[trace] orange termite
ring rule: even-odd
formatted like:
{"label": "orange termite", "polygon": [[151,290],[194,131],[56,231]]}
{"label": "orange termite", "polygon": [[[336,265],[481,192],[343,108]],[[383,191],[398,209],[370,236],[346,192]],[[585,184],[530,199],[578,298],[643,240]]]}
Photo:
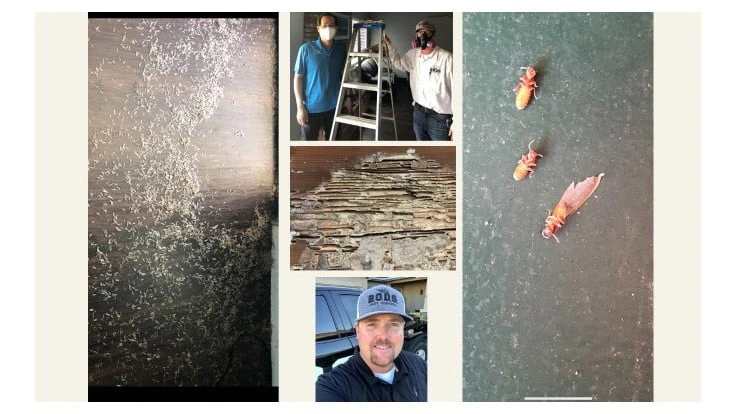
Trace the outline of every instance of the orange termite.
{"label": "orange termite", "polygon": [[520,110],[526,108],[533,93],[536,100],[536,90],[537,84],[534,78],[536,75],[536,70],[530,66],[528,67],[521,67],[521,69],[526,69],[524,75],[519,78],[521,82],[515,87],[514,91],[517,92],[516,99],[516,107]]}
{"label": "orange termite", "polygon": [[518,162],[518,164],[513,173],[513,178],[517,181],[524,179],[528,175],[530,175],[533,171],[532,167],[536,166],[536,157],[542,157],[542,155],[531,149],[531,145],[534,141],[533,139],[528,145],[528,153],[523,155]]}
{"label": "orange termite", "polygon": [[562,197],[545,221],[545,227],[542,232],[542,236],[547,240],[551,235],[559,244],[559,239],[555,236],[555,232],[564,224],[566,218],[575,212],[596,190],[604,173],[601,173],[597,176],[589,177],[576,185],[574,182],[567,188]]}

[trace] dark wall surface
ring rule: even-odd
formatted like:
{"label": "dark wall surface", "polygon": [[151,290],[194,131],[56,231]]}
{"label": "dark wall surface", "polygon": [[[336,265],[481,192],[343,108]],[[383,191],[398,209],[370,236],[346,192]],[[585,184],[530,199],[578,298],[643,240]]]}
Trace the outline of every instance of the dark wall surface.
{"label": "dark wall surface", "polygon": [[[471,13],[463,15],[464,109],[463,177],[464,189],[463,249],[464,397],[466,401],[520,401],[532,397],[578,397],[601,401],[651,401],[653,397],[652,184],[653,140],[652,15],[647,13],[490,13]],[[606,173],[594,195],[558,231],[559,242],[541,237],[544,220],[570,184],[600,173]],[[537,68],[537,95],[525,110],[516,110],[514,89],[526,65]],[[543,155],[530,178],[516,182],[511,174],[531,140],[533,148]]]}
{"label": "dark wall surface", "polygon": [[271,216],[274,204],[276,91],[276,19],[125,19],[89,18],[88,255],[88,381],[90,386],[271,386],[270,323]]}

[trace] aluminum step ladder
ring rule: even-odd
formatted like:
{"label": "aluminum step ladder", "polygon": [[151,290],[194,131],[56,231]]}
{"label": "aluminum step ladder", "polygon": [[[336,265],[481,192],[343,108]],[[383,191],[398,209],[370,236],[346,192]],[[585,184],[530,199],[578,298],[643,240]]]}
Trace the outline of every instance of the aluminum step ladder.
{"label": "aluminum step ladder", "polygon": [[[333,120],[329,141],[333,141],[338,137],[338,124],[345,124],[359,127],[359,140],[363,138],[363,128],[373,129],[375,133],[375,141],[379,140],[382,120],[387,120],[393,122],[394,134],[394,139],[398,140],[395,117],[393,94],[393,71],[384,37],[385,25],[382,21],[361,21],[353,24],[352,36],[346,64],[343,72],[337,108],[338,112],[342,109],[347,90],[353,90],[358,91],[358,106],[357,115],[337,113]],[[351,69],[357,64],[358,70],[366,59],[373,59],[378,67],[375,84],[363,82],[351,75]],[[360,29],[367,29],[369,40],[371,31],[379,31],[380,34],[377,51],[355,52],[360,34]],[[363,97],[366,92],[375,92],[376,96],[375,112],[368,112],[368,108],[363,108]],[[387,116],[382,113],[382,99],[387,93],[390,98],[390,107],[391,115]],[[389,86],[384,89],[383,84],[385,80]]]}

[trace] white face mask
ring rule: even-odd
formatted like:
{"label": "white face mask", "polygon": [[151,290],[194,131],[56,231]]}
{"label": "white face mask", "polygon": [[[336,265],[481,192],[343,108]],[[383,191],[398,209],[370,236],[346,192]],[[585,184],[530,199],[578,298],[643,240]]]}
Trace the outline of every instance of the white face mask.
{"label": "white face mask", "polygon": [[337,30],[337,28],[333,27],[325,27],[319,29],[320,38],[326,41],[333,40],[336,34]]}

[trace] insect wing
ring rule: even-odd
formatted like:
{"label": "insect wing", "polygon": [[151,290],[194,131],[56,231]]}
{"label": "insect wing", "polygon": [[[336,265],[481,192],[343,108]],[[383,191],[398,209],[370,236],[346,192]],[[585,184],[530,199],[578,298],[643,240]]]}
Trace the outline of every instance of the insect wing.
{"label": "insect wing", "polygon": [[596,190],[600,182],[601,178],[604,174],[602,173],[597,176],[588,177],[583,181],[577,184],[571,183],[563,195],[559,203],[565,205],[568,216],[573,213],[582,206],[585,202]]}

